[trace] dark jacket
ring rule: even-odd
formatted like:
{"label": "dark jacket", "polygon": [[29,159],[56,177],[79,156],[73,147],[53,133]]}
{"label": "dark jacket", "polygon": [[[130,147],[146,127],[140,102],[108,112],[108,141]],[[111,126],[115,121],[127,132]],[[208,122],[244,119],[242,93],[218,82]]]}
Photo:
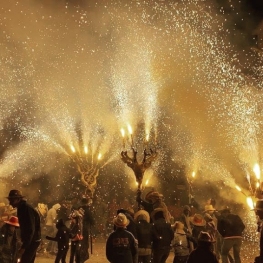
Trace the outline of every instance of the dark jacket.
{"label": "dark jacket", "polygon": [[160,219],[155,220],[152,227],[151,234],[153,243],[152,246],[153,249],[162,249],[170,247],[172,241],[174,236],[174,233],[172,229],[171,224],[166,222],[164,218],[160,218]]}
{"label": "dark jacket", "polygon": [[137,224],[136,222],[136,230],[138,243],[138,247],[141,248],[151,248],[152,239],[151,230],[152,226],[151,224],[144,220],[140,220]]}
{"label": "dark jacket", "polygon": [[205,245],[203,246],[199,246],[198,244],[198,247],[190,253],[189,257],[187,261],[187,263],[219,263],[219,262],[216,257],[216,255],[212,252],[210,247]]}
{"label": "dark jacket", "polygon": [[238,237],[242,236],[242,232],[244,231],[245,227],[245,226],[240,217],[237,215],[229,213],[225,216],[223,216],[219,217],[217,227],[219,233],[221,234],[223,238],[226,237]]}
{"label": "dark jacket", "polygon": [[40,218],[38,212],[30,205],[24,200],[21,200],[21,201],[17,207],[17,216],[19,220],[20,228],[20,233],[22,244],[22,248],[26,249],[31,243],[36,242],[40,242],[41,238]]}
{"label": "dark jacket", "polygon": [[83,205],[78,208],[82,208],[84,212],[84,215],[82,220],[83,224],[83,236],[89,236],[90,230],[92,225],[93,226],[95,223],[95,221],[92,213],[89,206],[87,205]]}
{"label": "dark jacket", "polygon": [[64,223],[57,223],[56,226],[58,230],[55,237],[51,237],[49,236],[45,237],[49,240],[52,240],[57,242],[58,244],[58,250],[68,250],[69,246],[69,242],[70,230],[66,227]]}
{"label": "dark jacket", "polygon": [[114,263],[133,263],[134,261],[135,256],[137,253],[138,248],[137,247],[136,241],[133,235],[128,231],[123,228],[117,228],[115,231],[110,234],[107,240],[106,245],[106,256],[109,262]]}

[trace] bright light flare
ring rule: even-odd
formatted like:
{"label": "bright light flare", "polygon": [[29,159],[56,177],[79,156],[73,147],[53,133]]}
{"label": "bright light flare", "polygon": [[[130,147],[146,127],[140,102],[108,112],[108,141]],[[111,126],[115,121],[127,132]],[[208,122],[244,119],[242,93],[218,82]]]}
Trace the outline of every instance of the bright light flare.
{"label": "bright light flare", "polygon": [[192,175],[192,177],[195,178],[196,174],[193,170]]}
{"label": "bright light flare", "polygon": [[88,152],[88,147],[86,146],[84,146],[84,153],[87,154]]}
{"label": "bright light flare", "polygon": [[254,204],[251,196],[248,196],[246,200],[248,205],[250,208],[250,209],[254,209]]}
{"label": "bright light flare", "polygon": [[102,154],[100,152],[98,155],[98,160],[100,160],[102,156]]}
{"label": "bright light flare", "polygon": [[72,145],[70,147],[72,152],[75,153],[76,151],[75,147]]}
{"label": "bright light flare", "polygon": [[133,131],[132,132],[132,128],[130,124],[127,124],[128,130],[131,135],[132,135]]}
{"label": "bright light flare", "polygon": [[149,181],[149,179],[147,179],[145,183],[145,185],[148,185]]}
{"label": "bright light flare", "polygon": [[253,168],[253,170],[255,174],[257,179],[260,180],[260,167],[258,163],[256,163]]}
{"label": "bright light flare", "polygon": [[258,182],[256,182],[256,188],[259,188],[260,187],[260,183]]}
{"label": "bright light flare", "polygon": [[235,186],[237,190],[241,192],[241,188],[237,185]]}
{"label": "bright light flare", "polygon": [[125,131],[122,127],[121,130],[122,137],[125,137]]}

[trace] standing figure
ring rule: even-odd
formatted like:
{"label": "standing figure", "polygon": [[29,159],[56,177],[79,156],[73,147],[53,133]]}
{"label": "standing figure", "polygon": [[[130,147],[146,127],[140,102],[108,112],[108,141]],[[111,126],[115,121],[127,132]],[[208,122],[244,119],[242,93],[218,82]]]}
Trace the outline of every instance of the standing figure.
{"label": "standing figure", "polygon": [[150,217],[149,213],[145,210],[140,210],[134,214],[134,220],[136,225],[136,229],[138,244],[138,263],[150,263],[152,251],[151,247],[152,239],[151,234],[151,230],[152,226],[150,222]]}
{"label": "standing figure", "polygon": [[136,260],[137,251],[138,249],[136,240],[132,233],[126,230],[126,226],[129,224],[129,220],[127,218],[124,213],[120,213],[113,219],[113,223],[116,227],[115,231],[110,234],[106,242],[106,256],[109,262],[114,263],[135,263],[137,259]]}
{"label": "standing figure", "polygon": [[64,219],[59,219],[57,223],[56,224],[57,232],[55,237],[46,236],[46,239],[55,241],[56,243],[57,241],[58,249],[56,257],[55,262],[55,263],[59,263],[61,260],[61,263],[66,263],[66,257],[69,247],[69,230],[66,226],[63,220]]}
{"label": "standing figure", "polygon": [[185,263],[187,260],[190,252],[189,247],[189,240],[188,240],[186,232],[184,230],[184,225],[182,222],[178,221],[176,221],[174,225],[174,237],[172,241],[172,245],[174,249],[174,256],[173,263]]}
{"label": "standing figure", "polygon": [[36,210],[23,199],[24,197],[19,190],[11,190],[9,193],[8,199],[11,206],[17,208],[17,216],[19,221],[20,227],[20,233],[22,245],[18,252],[18,258],[20,258],[20,263],[32,263],[35,261],[36,253],[40,243],[41,239],[41,234],[40,219],[39,215]]}
{"label": "standing figure", "polygon": [[187,261],[187,263],[204,263],[208,262],[211,263],[219,263],[219,262],[216,256],[212,251],[212,245],[215,241],[210,235],[208,232],[201,231],[198,237],[198,244],[196,249],[191,252]]}
{"label": "standing figure", "polygon": [[63,200],[61,204],[61,206],[57,211],[57,220],[62,219],[66,226],[69,227],[70,225],[70,220],[69,216],[71,212],[71,202],[68,200]]}
{"label": "standing figure", "polygon": [[221,235],[222,235],[223,239],[221,254],[222,256],[222,263],[228,263],[228,256],[229,252],[233,247],[233,251],[234,261],[236,263],[241,263],[240,254],[241,247],[242,243],[242,232],[244,231],[245,227],[244,223],[243,222],[239,216],[231,213],[229,207],[227,207],[221,211],[221,215],[218,220],[218,230]]}
{"label": "standing figure", "polygon": [[[56,225],[55,227],[57,220],[57,215],[59,208],[60,210],[61,205],[58,203],[54,205],[49,209],[47,213],[46,222],[46,234],[49,236],[54,236],[56,232]],[[55,242],[50,240],[47,246],[46,250],[51,254],[56,255],[55,246]]]}
{"label": "standing figure", "polygon": [[86,198],[82,198],[81,203],[79,210],[80,212],[80,208],[83,214],[82,220],[82,224],[83,226],[82,233],[83,238],[81,241],[81,249],[80,262],[82,263],[89,259],[89,250],[88,252],[89,246],[89,238],[91,234],[91,227],[94,226],[95,223],[93,215],[90,209],[89,202],[90,201]]}
{"label": "standing figure", "polygon": [[205,231],[206,229],[206,222],[201,214],[195,214],[194,216],[190,218],[190,221],[192,225],[192,235],[194,242],[194,248],[198,247],[197,246],[197,243],[198,237],[201,231]]}
{"label": "standing figure", "polygon": [[48,206],[47,205],[42,203],[38,203],[37,207],[35,208],[38,213],[40,217],[40,219],[41,233],[42,233],[40,245],[37,252],[40,253],[40,252],[44,252],[45,248],[44,238],[43,234],[45,230],[45,223],[48,210]]}
{"label": "standing figure", "polygon": [[12,215],[8,221],[4,221],[5,224],[1,227],[0,234],[0,262],[3,263],[16,263],[17,261],[17,257],[18,239],[18,235],[16,229],[17,228],[19,227],[18,218]]}
{"label": "standing figure", "polygon": [[153,220],[153,224],[151,233],[152,237],[153,260],[153,263],[165,263],[167,258],[168,258],[170,251],[171,241],[173,240],[174,234],[173,230],[170,223],[166,222],[165,217],[166,209],[161,208],[157,208],[152,212],[151,216]]}
{"label": "standing figure", "polygon": [[[178,217],[178,221],[182,222],[184,225],[184,230],[188,236],[192,236],[192,229],[190,221],[191,215],[191,210],[190,206],[186,205],[183,208],[183,212],[179,218]],[[194,249],[194,245],[192,241],[189,241],[189,246],[190,252]]]}
{"label": "standing figure", "polygon": [[74,210],[71,215],[70,235],[71,241],[70,259],[70,263],[73,263],[75,260],[75,263],[81,263],[81,252],[82,248],[81,241],[83,240],[82,229],[83,231],[82,219],[82,215],[78,210]]}

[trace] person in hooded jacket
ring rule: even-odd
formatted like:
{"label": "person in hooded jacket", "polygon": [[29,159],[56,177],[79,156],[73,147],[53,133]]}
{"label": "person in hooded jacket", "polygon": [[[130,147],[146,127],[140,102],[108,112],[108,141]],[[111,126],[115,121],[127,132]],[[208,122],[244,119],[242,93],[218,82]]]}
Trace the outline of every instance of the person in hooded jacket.
{"label": "person in hooded jacket", "polygon": [[[58,210],[60,209],[61,205],[58,203],[56,203],[48,210],[46,218],[46,232],[48,236],[54,236],[56,232],[56,226]],[[47,245],[46,251],[52,254],[56,255],[55,246],[55,242],[50,240]]]}
{"label": "person in hooded jacket", "polygon": [[46,236],[46,239],[51,240],[57,242],[58,249],[55,261],[55,263],[59,263],[61,260],[61,263],[66,263],[66,257],[69,247],[69,230],[66,226],[63,220],[64,219],[59,219],[56,224],[57,232],[55,237]]}
{"label": "person in hooded jacket", "polygon": [[165,263],[169,255],[171,246],[171,240],[172,242],[174,236],[174,232],[172,228],[170,223],[165,220],[166,209],[162,208],[157,208],[152,212],[151,216],[153,220],[153,225],[151,231],[152,239],[153,259],[153,263]]}
{"label": "person in hooded jacket", "polygon": [[152,226],[150,222],[150,217],[149,213],[145,210],[140,210],[136,212],[134,216],[134,220],[136,225],[136,229],[138,244],[138,263],[150,263],[152,251],[151,247],[152,243],[151,230]]}

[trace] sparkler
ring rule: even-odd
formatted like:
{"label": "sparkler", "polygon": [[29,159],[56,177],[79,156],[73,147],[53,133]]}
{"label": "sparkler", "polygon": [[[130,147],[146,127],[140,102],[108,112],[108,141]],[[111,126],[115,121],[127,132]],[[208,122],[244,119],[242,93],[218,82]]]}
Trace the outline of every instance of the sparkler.
{"label": "sparkler", "polygon": [[247,196],[241,189],[237,184],[236,186],[235,186],[237,190],[243,194],[243,195],[247,197]]}

